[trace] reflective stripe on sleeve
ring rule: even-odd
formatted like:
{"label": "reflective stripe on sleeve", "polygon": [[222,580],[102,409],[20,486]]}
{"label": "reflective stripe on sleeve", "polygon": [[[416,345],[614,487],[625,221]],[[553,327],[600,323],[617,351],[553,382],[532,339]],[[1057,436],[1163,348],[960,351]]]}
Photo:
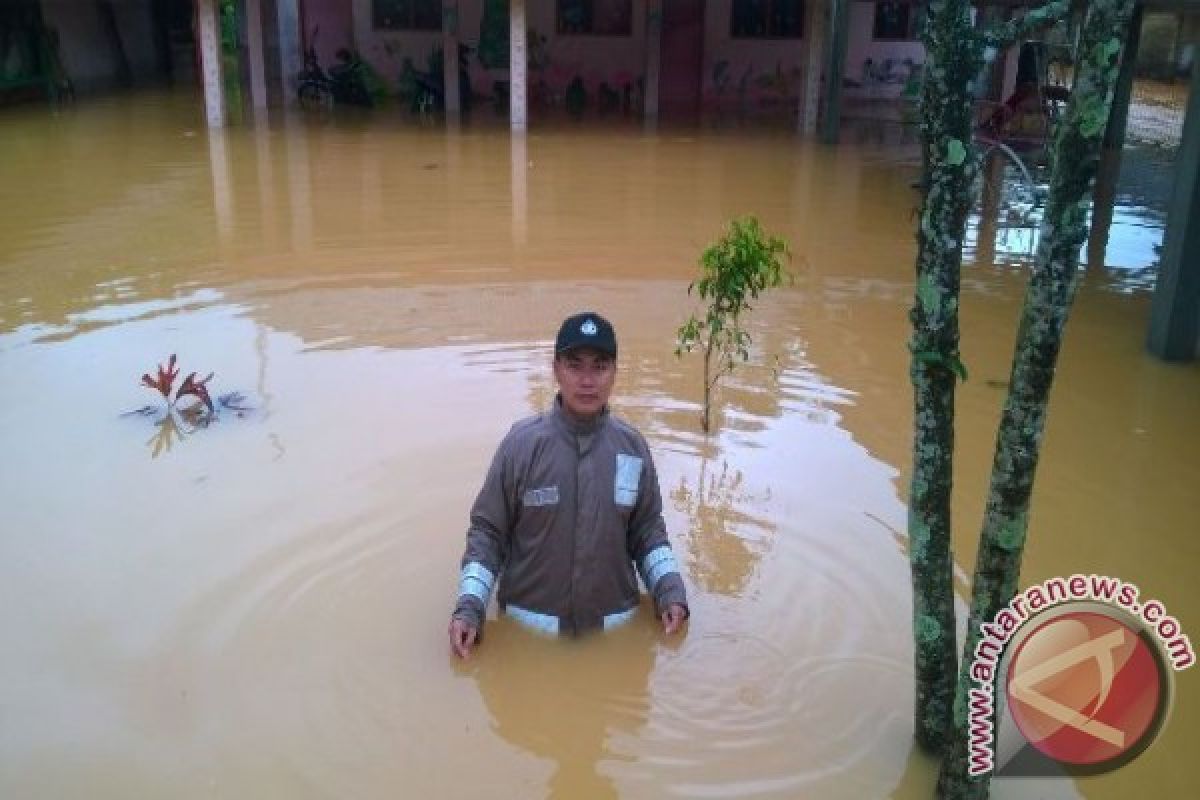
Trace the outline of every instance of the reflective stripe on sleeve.
{"label": "reflective stripe on sleeve", "polygon": [[644,557],[639,567],[643,581],[648,591],[653,594],[656,585],[663,576],[672,572],[679,572],[679,567],[670,547],[665,545],[654,549]]}
{"label": "reflective stripe on sleeve", "polygon": [[471,595],[479,599],[486,606],[496,579],[493,573],[481,564],[477,562],[470,562],[462,568],[459,591],[460,596],[465,595]]}
{"label": "reflective stripe on sleeve", "polygon": [[620,626],[624,625],[633,619],[637,610],[636,606],[626,611],[605,615],[603,619],[603,629],[607,631]]}
{"label": "reflective stripe on sleeve", "polygon": [[513,619],[524,627],[536,633],[551,636],[557,636],[559,631],[559,619],[555,616],[540,613],[509,604],[505,608],[505,614]]}

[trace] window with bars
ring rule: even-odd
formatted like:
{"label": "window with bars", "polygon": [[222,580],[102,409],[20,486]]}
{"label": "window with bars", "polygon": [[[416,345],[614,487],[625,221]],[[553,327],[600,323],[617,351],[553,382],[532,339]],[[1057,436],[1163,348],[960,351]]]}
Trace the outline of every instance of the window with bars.
{"label": "window with bars", "polygon": [[730,30],[732,38],[801,38],[803,33],[804,0],[733,0],[731,8],[731,25]]}
{"label": "window with bars", "polygon": [[377,30],[412,31],[439,31],[442,26],[442,0],[372,0],[372,15],[373,27]]}
{"label": "window with bars", "polygon": [[558,34],[573,35],[630,36],[632,32],[632,0],[556,0],[556,29]]}

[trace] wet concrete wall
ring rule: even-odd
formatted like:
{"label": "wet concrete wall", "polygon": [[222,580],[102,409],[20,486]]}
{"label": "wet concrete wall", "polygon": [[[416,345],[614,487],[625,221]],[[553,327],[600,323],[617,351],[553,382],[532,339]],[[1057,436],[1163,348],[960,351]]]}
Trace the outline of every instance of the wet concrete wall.
{"label": "wet concrete wall", "polygon": [[706,4],[706,24],[703,86],[706,107],[719,108],[735,103],[748,109],[795,105],[800,92],[809,30],[803,30],[800,38],[743,38],[733,36],[732,15],[732,0],[712,0]]}
{"label": "wet concrete wall", "polygon": [[1163,12],[1146,12],[1139,44],[1137,72],[1138,77],[1165,79],[1186,77],[1195,56],[1195,49],[1200,40],[1200,12]]}
{"label": "wet concrete wall", "polygon": [[[853,2],[850,9],[850,26],[845,73],[847,79],[859,85],[846,87],[845,92],[848,97],[861,96],[886,98],[899,96],[903,87],[903,78],[908,74],[907,60],[915,65],[924,64],[925,56],[923,45],[918,40],[878,40],[874,39],[875,2]],[[872,78],[867,72],[866,63],[869,58],[875,68],[876,77]]]}
{"label": "wet concrete wall", "polygon": [[[798,38],[735,38],[731,33],[732,0],[709,0],[705,5],[701,93],[707,107],[739,102],[750,111],[794,106],[802,82],[807,33]],[[530,72],[531,102],[561,102],[566,86],[578,75],[593,98],[601,82],[617,88],[644,75],[646,13],[644,0],[633,0],[629,35],[574,35],[558,33],[555,0],[528,0],[527,9],[529,29],[544,37],[545,70]],[[376,30],[372,17],[373,0],[307,0],[304,6],[306,30],[319,25],[318,51],[324,63],[330,63],[336,48],[352,43],[390,83],[397,80],[406,57],[420,69],[426,68],[428,55],[442,43],[441,31]],[[880,66],[891,60],[893,80],[846,88],[848,93],[891,98],[900,94],[906,59],[918,65],[924,61],[924,50],[917,41],[878,41],[873,38],[874,2],[853,2],[846,76],[859,83],[867,59]],[[485,0],[458,0],[459,41],[474,47],[480,42]],[[485,69],[476,57],[471,60],[471,80],[476,94],[490,94],[494,80],[507,80],[507,68]],[[744,81],[745,88],[739,97],[738,85]],[[537,51],[531,39],[530,51]]]}
{"label": "wet concrete wall", "polygon": [[100,5],[92,0],[42,0],[45,23],[57,31],[60,38],[60,51],[63,64],[77,91],[86,92],[106,89],[121,85],[123,70],[119,51],[123,50],[130,77],[135,85],[152,82],[160,75],[155,47],[151,0],[113,0],[110,4],[120,44],[114,40]]}
{"label": "wet concrete wall", "polygon": [[[312,41],[322,64],[328,65],[336,63],[335,54],[341,48],[353,49],[355,40],[352,5],[348,2],[332,3],[322,2],[304,3],[306,31],[304,31],[305,41]],[[367,11],[369,20],[369,4]]]}

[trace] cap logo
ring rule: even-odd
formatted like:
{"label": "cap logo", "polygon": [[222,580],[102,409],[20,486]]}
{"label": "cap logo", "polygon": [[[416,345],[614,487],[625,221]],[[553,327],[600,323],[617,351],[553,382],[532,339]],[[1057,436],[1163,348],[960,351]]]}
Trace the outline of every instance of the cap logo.
{"label": "cap logo", "polygon": [[580,330],[584,335],[591,336],[595,335],[598,329],[596,324],[593,320],[589,319],[581,324]]}

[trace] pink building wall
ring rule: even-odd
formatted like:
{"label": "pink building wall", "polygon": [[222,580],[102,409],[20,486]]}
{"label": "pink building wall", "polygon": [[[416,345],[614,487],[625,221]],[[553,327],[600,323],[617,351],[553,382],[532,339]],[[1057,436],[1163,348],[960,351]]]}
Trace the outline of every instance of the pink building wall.
{"label": "pink building wall", "polygon": [[[732,0],[706,0],[701,93],[706,107],[736,108],[742,106],[746,111],[794,109],[802,84],[809,30],[801,39],[735,39],[730,35]],[[585,36],[556,34],[556,0],[526,0],[528,26],[546,37],[550,65],[543,76],[554,100],[560,101],[566,86],[577,74],[582,77],[591,98],[602,81],[617,89],[625,82],[642,77],[645,67],[646,0],[633,0],[632,31],[630,36]],[[425,69],[429,53],[443,42],[440,31],[374,31],[371,16],[372,0],[303,0],[306,31],[319,23],[318,51],[324,63],[331,63],[335,49],[350,43],[391,83],[398,79],[404,58],[409,57],[419,69]],[[906,58],[919,65],[925,58],[920,42],[873,41],[874,2],[852,2],[846,78],[863,85],[846,87],[847,96],[895,97],[901,90],[901,84],[863,84],[863,64],[868,57],[878,66],[891,58],[899,72]],[[458,0],[460,42],[473,46],[478,43],[484,0]],[[476,94],[490,95],[494,79],[507,79],[507,70],[485,70],[472,58],[471,79]],[[531,100],[535,105],[539,98],[531,87]],[[537,79],[531,71],[531,85]]]}
{"label": "pink building wall", "polygon": [[528,25],[546,37],[549,62],[544,78],[549,88],[559,97],[576,74],[582,78],[589,95],[593,97],[600,83],[605,81],[610,87],[617,88],[627,82],[635,82],[644,75],[646,58],[645,29],[646,12],[644,0],[634,0],[633,4],[631,36],[556,35],[556,3],[551,0],[527,0]]}
{"label": "pink building wall", "polygon": [[[441,31],[375,31],[372,24],[372,0],[305,0],[307,7],[322,3],[329,4],[348,5],[352,6],[352,24],[356,49],[365,58],[391,83],[398,82],[404,58],[411,58],[418,69],[426,69],[428,55],[443,43]],[[460,31],[477,31],[482,11],[482,0],[459,0]]]}
{"label": "pink building wall", "polygon": [[305,43],[309,43],[315,29],[319,30],[315,42],[318,59],[327,68],[335,62],[335,54],[339,48],[355,49],[355,34],[353,24],[353,9],[350,0],[302,0],[304,27],[303,35]]}
{"label": "pink building wall", "polygon": [[706,21],[703,87],[704,104],[707,108],[726,109],[737,108],[748,111],[767,108],[794,109],[802,86],[807,44],[811,32],[805,28],[801,39],[755,39],[735,38],[731,36],[732,0],[708,0],[706,7]]}
{"label": "pink building wall", "polygon": [[[607,82],[614,87],[642,76],[645,62],[645,0],[634,0],[631,36],[581,36],[556,34],[556,3],[552,0],[526,0],[527,27],[547,37],[548,66],[544,78],[560,99],[568,83],[577,75],[581,76],[591,97],[601,82]],[[428,55],[443,43],[441,32],[407,31],[378,31],[372,27],[371,0],[306,0],[306,15],[321,6],[352,6],[354,39],[358,50],[386,78],[393,81],[398,78],[405,57],[411,58],[418,69],[426,69]],[[472,46],[478,45],[484,0],[458,0],[459,38],[462,43]],[[486,70],[473,58],[471,64],[472,85],[478,94],[490,94],[494,79],[507,79],[507,70]],[[536,76],[530,72],[531,84]]]}
{"label": "pink building wall", "polygon": [[924,46],[918,41],[877,41],[873,39],[874,19],[874,2],[853,2],[850,9],[849,35],[845,75],[848,80],[860,84],[860,86],[846,86],[844,90],[847,97],[898,97],[903,89],[903,83],[882,83],[864,79],[864,64],[869,57],[876,66],[882,65],[889,59],[893,60],[895,73],[903,74],[906,69],[902,66],[907,58],[917,65],[923,64],[925,59]]}

